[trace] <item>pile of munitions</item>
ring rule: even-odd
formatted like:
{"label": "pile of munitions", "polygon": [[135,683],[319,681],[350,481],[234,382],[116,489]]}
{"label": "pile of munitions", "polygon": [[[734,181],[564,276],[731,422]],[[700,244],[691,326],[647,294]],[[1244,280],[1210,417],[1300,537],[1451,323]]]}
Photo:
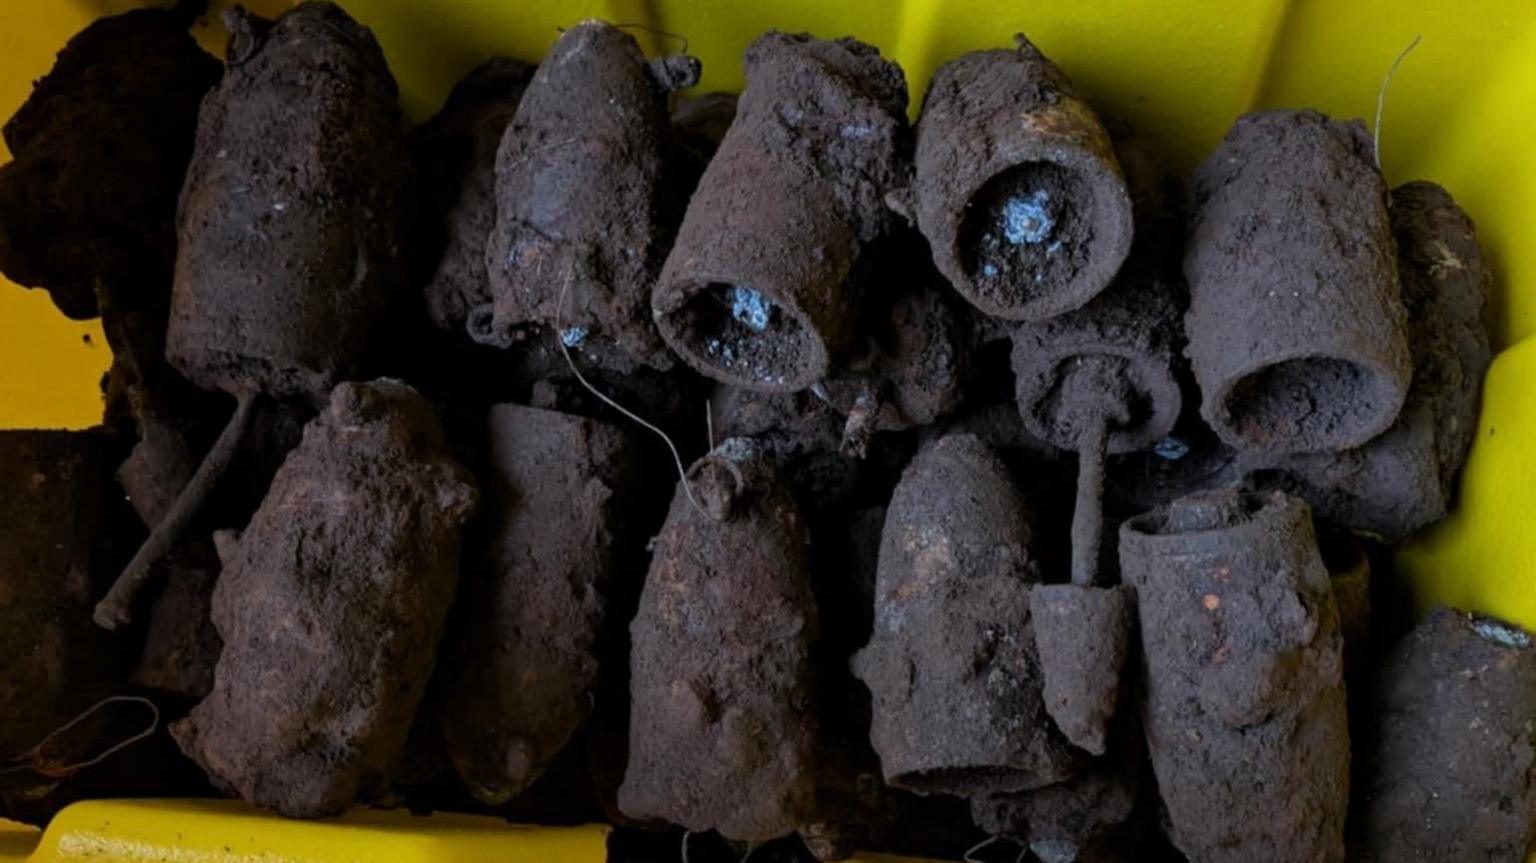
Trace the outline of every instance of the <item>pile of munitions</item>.
{"label": "pile of munitions", "polygon": [[[101,19],[72,40],[3,133],[16,160],[0,169],[0,270],[76,317],[101,316],[115,356],[99,429],[0,432],[0,705],[0,795],[7,813],[36,820],[83,796],[213,793],[177,770],[194,762],[215,788],[292,817],[334,816],[361,801],[667,831],[678,856],[763,846],[834,860],[866,848],[985,859],[1286,861],[1523,860],[1536,816],[1536,645],[1515,625],[1448,609],[1393,632],[1382,550],[1444,516],[1473,435],[1491,346],[1480,319],[1490,284],[1469,218],[1432,182],[1386,187],[1366,127],[1302,110],[1244,115],[1187,184],[1167,172],[1123,124],[1105,122],[1033,44],[969,53],[938,70],[911,125],[904,72],[867,43],[770,32],[749,46],[743,93],[684,99],[701,66],[686,54],[649,59],[626,27],[590,21],[564,30],[541,65],[494,58],[462,80],[439,115],[408,133],[383,53],[370,32],[334,5],[310,1],[270,21],[234,10],[224,66],[196,47],[187,6]],[[143,743],[142,719],[123,700],[152,703],[166,721]]]}

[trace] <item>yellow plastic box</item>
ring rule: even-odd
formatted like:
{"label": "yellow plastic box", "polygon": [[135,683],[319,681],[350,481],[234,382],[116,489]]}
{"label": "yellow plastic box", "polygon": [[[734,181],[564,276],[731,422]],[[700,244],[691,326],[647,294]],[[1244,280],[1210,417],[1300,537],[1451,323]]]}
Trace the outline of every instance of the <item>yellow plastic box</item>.
{"label": "yellow plastic box", "polygon": [[[1013,32],[1026,32],[1102,110],[1128,120],[1175,166],[1188,170],[1210,151],[1236,116],[1255,107],[1316,107],[1340,117],[1374,117],[1379,87],[1394,58],[1417,36],[1423,39],[1392,81],[1379,147],[1390,184],[1423,177],[1442,183],[1474,217],[1497,280],[1490,318],[1497,355],[1486,381],[1481,427],[1465,471],[1455,515],[1402,548],[1397,559],[1421,608],[1442,602],[1485,611],[1536,629],[1536,342],[1536,112],[1536,10],[1528,0],[1062,0],[562,0],[343,0],[344,7],[376,32],[402,85],[407,115],[417,121],[433,112],[456,79],[492,53],[539,58],[563,27],[592,16],[681,35],[704,63],[703,89],[737,89],[742,84],[741,53],[751,39],[770,26],[828,36],[853,35],[878,45],[906,69],[915,113],[927,80],[939,64],[971,49],[1010,45]],[[60,815],[41,840],[36,832],[0,826],[0,861],[309,861],[601,861],[606,829],[520,829],[493,819],[360,810],[344,819],[315,823],[284,822],[232,802],[81,803]],[[68,321],[56,313],[44,293],[0,285],[0,427],[87,427],[101,417],[99,382],[110,356],[98,326]],[[65,41],[93,18],[147,4],[130,0],[0,0],[0,118],[14,113]],[[676,50],[666,36],[635,30],[649,50]],[[278,14],[289,0],[247,0],[248,8]],[[198,34],[210,49],[221,50],[223,36],[213,24]]]}

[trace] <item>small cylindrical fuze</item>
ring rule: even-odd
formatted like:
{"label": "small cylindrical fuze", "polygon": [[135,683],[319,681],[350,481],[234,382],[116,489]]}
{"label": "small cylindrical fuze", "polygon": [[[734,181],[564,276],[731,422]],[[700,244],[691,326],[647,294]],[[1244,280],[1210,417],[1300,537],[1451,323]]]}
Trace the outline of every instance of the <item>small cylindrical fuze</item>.
{"label": "small cylindrical fuze", "polygon": [[1312,452],[1358,447],[1386,430],[1398,418],[1412,374],[1394,243],[1388,218],[1386,186],[1373,158],[1373,141],[1363,123],[1334,121],[1314,111],[1269,111],[1242,116],[1193,177],[1193,210],[1184,263],[1192,303],[1187,317],[1188,353],[1203,395],[1202,416],[1233,447],[1270,452]]}
{"label": "small cylindrical fuze", "polygon": [[1046,713],[1041,696],[1041,677],[1030,609],[1030,589],[1039,578],[1031,551],[1028,505],[999,458],[974,436],[956,434],[942,437],[918,453],[895,490],[882,535],[877,573],[874,632],[869,644],[853,659],[855,672],[869,688],[873,699],[871,737],[887,782],[900,788],[965,796],[1036,788],[1065,779],[1075,767],[1075,756]]}
{"label": "small cylindrical fuze", "polygon": [[697,82],[699,67],[695,59],[681,55],[649,64],[633,36],[607,23],[589,20],[565,31],[539,66],[501,143],[496,170],[497,219],[485,251],[493,301],[470,312],[470,336],[492,345],[509,345],[523,325],[560,326],[559,336],[570,347],[612,356],[605,365],[633,363],[665,368],[673,362],[650,317],[649,297],[687,202],[680,176],[680,153],[672,137],[666,94]]}
{"label": "small cylindrical fuze", "polygon": [[832,41],[770,31],[746,49],[746,84],[735,117],[697,188],[652,300],[656,322],[669,344],[694,368],[725,383],[767,391],[801,390],[825,377],[853,335],[867,249],[899,223],[885,204],[886,195],[907,183],[907,89],[901,69],[870,46],[849,38]]}
{"label": "small cylindrical fuze", "polygon": [[37,81],[27,101],[4,126],[4,138],[14,160],[0,168],[0,271],[17,284],[46,289],[57,307],[71,318],[84,319],[97,315],[97,285],[102,284],[125,306],[137,307],[167,284],[175,254],[175,204],[191,154],[200,100],[219,80],[220,64],[189,35],[194,3],[181,3],[182,9],[141,9],[97,20],[70,40],[47,75]]}
{"label": "small cylindrical fuze", "polygon": [[457,586],[461,528],[477,502],[477,491],[467,471],[450,457],[433,407],[403,383],[383,381],[338,385],[325,412],[305,429],[303,441],[280,468],[269,493],[232,550],[213,595],[212,617],[224,642],[211,694],[171,730],[181,748],[219,784],[252,803],[298,818],[340,814],[358,801],[386,791],[435,661],[438,640]]}
{"label": "small cylindrical fuze", "polygon": [[420,186],[427,238],[423,252],[426,278],[424,290],[428,312],[437,327],[467,340],[466,324],[470,311],[492,300],[485,250],[496,223],[495,162],[506,130],[535,71],[531,64],[499,56],[479,65],[455,86],[441,110],[411,133],[411,144]]}
{"label": "small cylindrical fuze", "polygon": [[1394,648],[1380,671],[1375,751],[1363,754],[1372,768],[1372,785],[1365,791],[1359,845],[1351,849],[1362,861],[1476,861],[1490,863],[1524,863],[1536,846],[1536,645],[1527,631],[1491,618],[1443,608],[1435,611]]}
{"label": "small cylindrical fuze", "polygon": [[1101,563],[1114,557],[1105,553],[1103,504],[1106,456],[1151,447],[1171,432],[1183,405],[1179,378],[1183,293],[1169,249],[1177,247],[1177,220],[1172,217],[1172,178],[1157,167],[1136,140],[1123,140],[1118,147],[1138,232],[1126,266],[1109,286],[1081,307],[1045,320],[1015,324],[1011,359],[1018,409],[1029,432],[1058,447],[1078,453],[1077,493],[1071,531],[1072,551],[1070,583],[1037,586],[1031,595],[1031,609],[1042,669],[1046,710],[1074,745],[1099,755],[1105,754],[1107,726],[1117,707],[1133,612],[1128,594],[1119,587],[1098,585]]}
{"label": "small cylindrical fuze", "polygon": [[1082,306],[1109,285],[1130,251],[1133,234],[1132,205],[1109,136],[1089,106],[1077,96],[1066,75],[1021,35],[1015,48],[972,52],[941,67],[928,88],[917,129],[915,186],[906,206],[932,247],[935,263],[956,289],[982,311],[1006,319],[1039,321]]}
{"label": "small cylindrical fuze", "polygon": [[1119,697],[1121,667],[1126,654],[1132,612],[1128,595],[1115,587],[1096,586],[1105,545],[1102,540],[1104,472],[1107,454],[1150,447],[1172,429],[1183,401],[1175,372],[1179,317],[1172,284],[1150,273],[1144,277],[1123,278],[1084,307],[1045,322],[1024,324],[1015,331],[1012,357],[1018,405],[1026,427],[1041,438],[1078,454],[1077,492],[1072,529],[1071,583],[1038,586],[1030,598],[1044,681],[1046,706],[1056,723],[1074,744],[1096,754],[1104,754],[1106,729]]}
{"label": "small cylindrical fuze", "polygon": [[331,2],[305,2],[270,23],[235,7],[225,17],[231,33],[225,77],[202,103],[194,151],[180,200],[177,255],[166,344],[166,359],[196,385],[233,394],[240,400],[231,420],[176,501],[97,609],[96,620],[109,629],[129,622],[134,597],[148,579],[152,563],[170,549],[227,468],[249,423],[257,394],[322,401],[338,381],[358,379],[392,343],[409,280],[403,253],[410,165],[400,125],[396,85],[374,36]]}
{"label": "small cylindrical fuze", "polygon": [[1026,427],[1046,440],[1078,454],[1077,492],[1071,531],[1071,583],[1038,586],[1031,595],[1032,620],[1043,674],[1045,704],[1052,718],[1074,744],[1095,754],[1104,754],[1107,726],[1116,709],[1132,614],[1130,598],[1121,588],[1097,586],[1103,556],[1103,494],[1106,454],[1151,446],[1172,428],[1182,403],[1174,362],[1178,316],[1170,282],[1150,277],[1122,280],[1085,307],[1047,322],[1022,325],[1015,334],[1013,356],[1018,405]]}
{"label": "small cylindrical fuze", "polygon": [[816,606],[809,579],[805,524],[791,493],[748,439],[730,438],[694,465],[675,495],[655,551],[631,631],[631,706],[629,759],[618,800],[628,817],[674,822],[694,831],[715,830],[729,839],[757,842],[789,834],[813,819],[818,734],[811,652],[817,635]]}
{"label": "small cylindrical fuze", "polygon": [[1491,277],[1483,262],[1472,221],[1443,188],[1420,180],[1392,190],[1389,211],[1398,251],[1398,262],[1414,367],[1412,384],[1400,416],[1388,431],[1360,447],[1336,453],[1302,454],[1278,458],[1250,457],[1247,466],[1256,483],[1280,482],[1305,497],[1319,515],[1395,542],[1447,515],[1457,476],[1476,433],[1482,381],[1491,359],[1489,336],[1482,319]]}
{"label": "small cylindrical fuze", "polygon": [[1147,742],[1173,843],[1194,863],[1337,863],[1344,859],[1343,830],[1349,786],[1349,745],[1342,672],[1342,640],[1328,572],[1320,557],[1306,503],[1286,495],[1213,491],[1193,494],[1121,525],[1120,556],[1123,575],[1138,597],[1144,678],[1142,709]]}
{"label": "small cylindrical fuze", "polygon": [[488,418],[490,467],[486,507],[464,568],[455,638],[446,646],[438,675],[442,691],[439,719],[448,753],[472,794],[492,805],[506,802],[536,780],[584,722],[590,710],[598,673],[598,643],[607,607],[607,594],[624,525],[633,519],[631,487],[639,466],[636,448],[625,432],[602,422],[535,408],[505,404],[491,407]]}

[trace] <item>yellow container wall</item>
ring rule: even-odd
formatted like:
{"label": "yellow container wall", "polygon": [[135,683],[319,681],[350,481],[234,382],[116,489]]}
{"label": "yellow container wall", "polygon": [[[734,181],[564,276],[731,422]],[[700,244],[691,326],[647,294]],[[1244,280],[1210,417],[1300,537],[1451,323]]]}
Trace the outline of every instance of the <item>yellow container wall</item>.
{"label": "yellow container wall", "polygon": [[[1536,267],[1536,162],[1529,144],[1536,129],[1536,19],[1527,0],[1245,0],[1112,0],[1108,2],[1000,3],[995,0],[775,0],[568,0],[559,3],[500,0],[344,0],[343,5],[378,33],[402,86],[407,115],[418,120],[432,113],[456,78],[494,52],[536,59],[564,27],[590,16],[633,25],[650,51],[680,48],[683,37],[705,64],[704,89],[739,89],[741,51],[767,27],[860,37],[877,44],[906,68],[916,114],[926,80],[940,63],[972,48],[1008,45],[1013,32],[1027,32],[1106,114],[1127,120],[1181,170],[1196,166],[1238,114],[1251,107],[1317,107],[1339,116],[1372,118],[1385,70],[1415,35],[1423,40],[1395,77],[1386,107],[1380,150],[1391,183],[1424,177],[1445,184],[1476,220],[1497,281],[1490,321],[1500,354],[1489,375],[1479,435],[1467,466],[1455,515],[1401,550],[1399,561],[1422,607],[1442,602],[1480,609],[1536,629],[1536,490],[1536,342]],[[251,834],[238,859],[480,859],[461,849],[499,840],[453,819],[418,834],[419,821],[385,824],[368,812],[325,827],[362,844],[345,851],[316,826],[261,820],[233,805],[92,803],[60,821],[69,841],[49,836],[37,859],[64,859],[62,845],[83,848],[100,839],[112,859],[153,859],[123,849],[175,846],[173,825],[189,823],[187,837]],[[86,427],[100,417],[99,380],[110,358],[97,324],[65,321],[41,293],[0,286],[0,427]],[[0,116],[10,116],[59,47],[91,17],[139,5],[130,0],[0,0]],[[540,859],[601,859],[600,850],[577,850],[593,836],[561,833]],[[175,859],[217,860],[218,842]],[[287,0],[258,0],[245,5],[271,14]],[[494,859],[519,860],[519,837]],[[212,25],[198,35],[211,47],[222,39]],[[7,833],[0,840],[0,861],[16,843]]]}

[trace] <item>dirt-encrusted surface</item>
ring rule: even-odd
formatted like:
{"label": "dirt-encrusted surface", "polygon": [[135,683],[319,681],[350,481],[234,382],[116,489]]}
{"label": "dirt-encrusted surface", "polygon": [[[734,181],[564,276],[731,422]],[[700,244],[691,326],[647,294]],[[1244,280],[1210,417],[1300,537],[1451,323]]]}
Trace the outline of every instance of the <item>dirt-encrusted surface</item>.
{"label": "dirt-encrusted surface", "polygon": [[1042,695],[1046,710],[1062,733],[1076,746],[1096,755],[1104,755],[1109,723],[1116,711],[1121,688],[1121,672],[1130,642],[1134,609],[1130,593],[1120,588],[1099,588],[1070,584],[1036,585],[1030,594],[1030,613],[1043,683]]}
{"label": "dirt-encrusted surface", "polygon": [[1127,417],[1110,432],[1109,450],[1118,453],[1150,447],[1169,433],[1179,417],[1182,401],[1174,357],[1180,341],[1177,306],[1172,303],[1167,282],[1149,279],[1113,286],[1085,307],[1043,323],[1026,325],[1014,332],[1012,358],[1021,416],[1032,432],[1064,448],[1076,449],[1080,430],[1064,419],[1073,409],[1062,404],[1065,380],[1083,357],[1102,357],[1120,364],[1126,397],[1119,409]]}
{"label": "dirt-encrusted surface", "polygon": [[816,776],[817,714],[811,656],[818,629],[815,601],[809,582],[804,523],[792,496],[747,439],[732,438],[694,465],[688,474],[697,508],[680,486],[673,499],[667,522],[658,538],[637,615],[632,623],[630,754],[618,804],[630,817],[662,819],[696,831],[715,830],[727,838],[756,842],[786,835],[811,819]]}
{"label": "dirt-encrusted surface", "polygon": [[1183,264],[1192,300],[1186,321],[1190,359],[1203,392],[1202,415],[1229,445],[1273,452],[1332,451],[1358,446],[1389,428],[1402,406],[1412,373],[1385,183],[1374,163],[1373,139],[1361,121],[1336,122],[1315,111],[1268,111],[1241,117],[1192,179],[1191,226]]}
{"label": "dirt-encrusted surface", "polygon": [[[132,642],[93,627],[90,608],[132,550],[138,523],[114,486],[113,471],[127,449],[124,440],[94,432],[0,431],[0,616],[0,706],[0,762],[17,757],[99,699],[125,685]],[[81,753],[61,753],[65,764]]]}
{"label": "dirt-encrusted surface", "polygon": [[435,326],[465,340],[469,311],[492,300],[485,251],[497,217],[495,164],[502,140],[536,68],[530,63],[498,56],[475,68],[455,86],[441,110],[410,133],[410,145],[420,186],[421,228],[424,233],[419,252],[424,269],[426,307]]}
{"label": "dirt-encrusted surface", "polygon": [[1358,448],[1338,453],[1302,455],[1279,459],[1253,458],[1251,468],[1261,472],[1255,483],[1292,488],[1326,518],[1396,541],[1444,517],[1449,510],[1456,478],[1476,431],[1482,380],[1491,359],[1489,336],[1482,319],[1491,279],[1478,246],[1473,222],[1442,187],[1426,182],[1412,182],[1392,190],[1389,212],[1399,254],[1398,264],[1414,366],[1412,384],[1401,414],[1388,432]]}
{"label": "dirt-encrusted surface", "polygon": [[907,183],[909,142],[906,83],[900,68],[868,45],[849,38],[832,41],[770,31],[746,49],[746,85],[730,128],[700,182],[653,297],[655,319],[668,343],[694,368],[725,383],[769,391],[797,391],[824,378],[855,332],[866,249],[899,222],[885,205],[885,195]]}
{"label": "dirt-encrusted surface", "polygon": [[1536,647],[1528,633],[1496,619],[1440,608],[1397,645],[1380,672],[1379,703],[1373,759],[1376,772],[1364,805],[1361,841],[1355,850],[1364,861],[1479,861],[1518,863],[1527,859],[1536,838]]}
{"label": "dirt-encrusted surface", "polygon": [[305,395],[320,401],[339,380],[356,379],[400,347],[393,339],[400,305],[408,296],[410,279],[402,249],[411,181],[409,159],[400,126],[396,83],[372,34],[331,3],[308,1],[271,23],[237,9],[225,16],[231,35],[225,78],[203,103],[192,162],[180,203],[177,260],[167,351],[171,363],[198,385],[228,392],[261,391],[280,396]]}
{"label": "dirt-encrusted surface", "polygon": [[304,441],[287,459],[221,575],[213,596],[213,619],[225,643],[212,693],[172,730],[182,748],[222,786],[249,801],[297,818],[333,815],[386,790],[436,658],[438,639],[457,585],[460,531],[478,500],[472,478],[449,455],[432,407],[402,383],[382,381],[337,386],[327,410],[305,430]]}
{"label": "dirt-encrusted surface", "polygon": [[663,369],[673,362],[651,320],[649,296],[687,203],[667,110],[667,92],[697,80],[697,61],[680,56],[657,68],[692,68],[690,79],[675,82],[649,65],[633,36],[611,25],[591,20],[567,30],[538,69],[506,131],[496,163],[497,220],[485,251],[493,304],[473,310],[469,324],[472,337],[489,344],[509,344],[527,326],[555,327],[569,347],[591,341],[605,344],[634,361]]}
{"label": "dirt-encrusted surface", "polygon": [[986,313],[1013,320],[1041,320],[1080,307],[1108,285],[1130,250],[1133,235],[1131,202],[1107,132],[1058,67],[1020,35],[1015,48],[972,52],[941,67],[929,85],[917,129],[916,178],[911,204],[916,223],[931,242],[937,267],[966,298]]}
{"label": "dirt-encrusted surface", "polygon": [[877,581],[873,638],[854,660],[855,671],[874,695],[871,737],[888,784],[920,791],[965,795],[1029,789],[1059,781],[1071,773],[1073,754],[1045,711],[1029,601],[1030,585],[1039,578],[1030,549],[1030,509],[999,459],[974,436],[949,435],[925,447],[906,470],[890,504],[882,540]]}
{"label": "dirt-encrusted surface", "polygon": [[599,669],[598,646],[617,554],[639,554],[640,549],[619,546],[633,520],[631,485],[636,478],[638,453],[625,432],[608,424],[535,408],[499,404],[491,409],[487,420],[491,468],[485,478],[486,511],[471,534],[475,539],[465,564],[454,636],[446,647],[439,672],[443,694],[439,717],[450,757],[472,794],[489,804],[502,804],[527,788],[569,741],[588,716]]}
{"label": "dirt-encrusted surface", "polygon": [[1121,526],[1120,555],[1124,580],[1138,596],[1143,666],[1143,718],[1148,746],[1164,806],[1170,839],[1191,859],[1220,863],[1246,861],[1342,861],[1344,817],[1348,802],[1349,746],[1342,675],[1342,641],[1327,570],[1320,559],[1307,505],[1293,497],[1220,491],[1191,495]]}
{"label": "dirt-encrusted surface", "polygon": [[192,16],[179,11],[144,9],[97,20],[70,40],[47,75],[37,81],[27,101],[5,125],[2,133],[14,160],[0,169],[0,271],[20,285],[46,288],[58,308],[71,318],[84,319],[97,315],[96,282],[103,279],[133,304],[139,289],[160,290],[171,271],[175,253],[174,222],[178,197],[192,149],[200,99],[220,79],[220,63],[200,48],[188,32]]}
{"label": "dirt-encrusted surface", "polygon": [[845,859],[855,851],[880,849],[889,833],[920,798],[888,787],[881,780],[880,761],[870,742],[871,697],[867,688],[858,682],[849,666],[850,656],[867,642],[873,626],[874,595],[881,534],[887,511],[882,504],[860,508],[852,500],[821,511],[804,506],[810,528],[811,580],[821,621],[836,621],[836,626],[824,628],[814,656],[820,720],[815,819],[799,828],[801,837],[814,856],[823,861]]}

